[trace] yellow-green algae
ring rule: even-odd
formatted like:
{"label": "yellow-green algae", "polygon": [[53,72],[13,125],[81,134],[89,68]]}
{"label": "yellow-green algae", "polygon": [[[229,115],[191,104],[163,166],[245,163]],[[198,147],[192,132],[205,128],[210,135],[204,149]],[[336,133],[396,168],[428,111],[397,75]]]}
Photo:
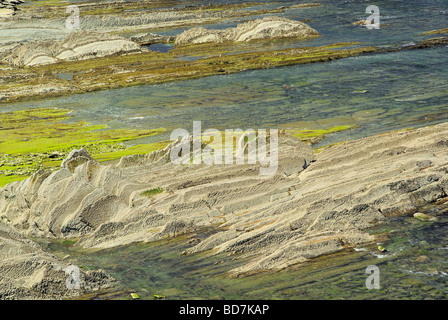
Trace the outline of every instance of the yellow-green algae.
{"label": "yellow-green algae", "polygon": [[50,109],[35,109],[0,113],[0,128],[2,132],[0,140],[0,187],[10,182],[23,179],[39,169],[46,167],[53,167],[58,166],[71,150],[83,147],[98,161],[104,161],[118,159],[125,155],[151,152],[165,146],[169,142],[160,142],[153,144],[138,145],[128,148],[120,143],[159,134],[166,131],[162,128],[148,130],[126,129],[109,129],[104,125],[92,125],[83,121],[69,122],[71,109]]}
{"label": "yellow-green algae", "polygon": [[[87,16],[121,15],[126,14],[126,17],[148,13],[156,11],[161,12],[165,11],[172,12],[184,12],[188,13],[193,12],[213,11],[236,10],[250,7],[262,4],[263,3],[254,2],[227,4],[212,3],[204,5],[188,5],[176,7],[179,3],[174,0],[161,0],[157,1],[120,1],[93,3],[89,1],[80,1],[76,3],[83,15]],[[66,15],[65,10],[67,6],[67,2],[62,2],[58,0],[45,0],[43,1],[31,1],[20,6],[20,9],[26,12],[37,14],[41,17],[48,18],[52,18],[57,15],[62,16]]]}

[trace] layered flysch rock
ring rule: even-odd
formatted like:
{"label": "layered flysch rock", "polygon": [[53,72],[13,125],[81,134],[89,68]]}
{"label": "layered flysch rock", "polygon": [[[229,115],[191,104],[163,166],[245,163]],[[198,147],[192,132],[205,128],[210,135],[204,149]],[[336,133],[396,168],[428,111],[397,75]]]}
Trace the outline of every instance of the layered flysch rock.
{"label": "layered flysch rock", "polygon": [[[0,190],[0,219],[25,235],[67,238],[81,237],[77,245],[86,248],[107,248],[139,241],[153,241],[186,233],[197,233],[206,228],[215,228],[216,232],[186,250],[185,254],[207,251],[211,254],[227,252],[250,261],[231,271],[237,274],[269,269],[281,269],[308,259],[375,240],[364,229],[395,215],[411,215],[416,212],[418,206],[446,196],[448,185],[448,123],[436,126],[376,136],[336,145],[314,155],[310,147],[285,135],[279,136],[279,168],[274,176],[260,176],[260,164],[224,165],[178,165],[171,163],[169,155],[178,142],[152,154],[123,157],[116,165],[102,165],[92,160],[82,151],[73,154],[60,170],[50,173],[39,173],[23,181],[11,183]],[[86,158],[76,163],[76,154]]]}
{"label": "layered flysch rock", "polygon": [[8,18],[14,15],[16,10],[17,10],[17,5],[24,3],[26,2],[23,0],[0,0],[0,18]]}
{"label": "layered flysch rock", "polygon": [[[109,287],[113,284],[114,279],[104,272],[100,270],[96,271],[91,270],[86,272],[79,268],[79,273],[75,276],[69,271],[78,267],[72,266],[66,261],[63,261],[55,256],[44,252],[38,245],[4,223],[0,221],[0,300],[11,299],[61,299],[74,297]],[[77,278],[75,281],[73,276]]]}
{"label": "layered flysch rock", "polygon": [[281,17],[266,17],[241,24],[234,28],[230,28],[222,30],[216,29],[207,29],[203,27],[197,27],[185,31],[176,37],[176,45],[207,43],[211,42],[216,43],[231,41],[241,42],[253,40],[285,38],[306,38],[319,36],[318,32],[303,22],[291,20]]}
{"label": "layered flysch rock", "polygon": [[88,59],[108,56],[116,54],[122,54],[140,52],[142,48],[138,44],[123,37],[109,34],[90,31],[79,31],[71,33],[64,41],[41,41],[27,42],[10,46],[3,50],[0,50],[0,60],[15,66],[31,66],[54,63],[61,61],[83,60]]}
{"label": "layered flysch rock", "polygon": [[130,41],[131,40],[141,45],[149,45],[161,43],[166,43],[171,42],[175,40],[175,36],[165,36],[157,34],[151,33],[141,33],[130,37]]}

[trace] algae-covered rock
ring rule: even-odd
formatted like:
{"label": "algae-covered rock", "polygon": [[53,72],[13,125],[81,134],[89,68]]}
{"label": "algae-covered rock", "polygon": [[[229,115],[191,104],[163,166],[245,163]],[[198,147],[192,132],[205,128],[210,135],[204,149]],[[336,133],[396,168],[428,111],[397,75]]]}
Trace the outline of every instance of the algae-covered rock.
{"label": "algae-covered rock", "polygon": [[72,172],[74,172],[75,168],[80,165],[86,162],[91,161],[95,161],[90,155],[87,151],[86,149],[82,148],[80,149],[76,149],[71,151],[67,158],[63,160],[61,164],[61,168],[65,168],[71,171]]}
{"label": "algae-covered rock", "polygon": [[131,293],[132,300],[133,299],[135,300],[140,299],[139,295],[136,293]]}
{"label": "algae-covered rock", "polygon": [[131,40],[141,45],[150,45],[160,43],[166,43],[171,42],[175,40],[175,36],[165,36],[157,34],[151,33],[142,33],[130,37],[130,41]]}
{"label": "algae-covered rock", "polygon": [[[83,294],[94,292],[112,286],[115,280],[109,275],[101,270],[90,270],[86,271],[71,265],[66,261],[43,251],[41,247],[35,242],[27,238],[13,228],[0,221],[0,300],[31,299],[64,299],[77,297]],[[75,280],[80,287],[73,288],[67,285],[67,281],[70,277]]]}
{"label": "algae-covered rock", "polygon": [[414,217],[415,218],[422,221],[437,221],[437,218],[423,213],[418,212],[413,215]]}
{"label": "algae-covered rock", "polygon": [[138,44],[123,37],[104,33],[89,31],[78,31],[70,34],[62,41],[51,40],[26,42],[0,51],[0,60],[15,66],[32,66],[55,63],[61,60],[65,61],[80,60],[103,57],[118,54],[140,52],[142,48]]}

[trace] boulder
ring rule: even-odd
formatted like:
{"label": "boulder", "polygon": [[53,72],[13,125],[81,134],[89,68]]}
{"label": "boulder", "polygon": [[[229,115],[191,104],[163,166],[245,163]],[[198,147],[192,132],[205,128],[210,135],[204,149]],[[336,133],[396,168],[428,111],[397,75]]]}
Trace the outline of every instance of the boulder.
{"label": "boulder", "polygon": [[137,52],[141,50],[140,46],[134,42],[122,37],[106,33],[102,33],[86,31],[80,31],[71,34],[64,40],[58,48],[59,52],[56,54],[56,58],[63,60],[83,60],[92,58],[110,56],[110,55]]}
{"label": "boulder", "polygon": [[436,221],[437,219],[436,217],[430,216],[426,214],[418,212],[413,215],[414,217],[415,218],[422,221]]}
{"label": "boulder", "polygon": [[141,33],[143,34],[138,34],[131,37],[129,38],[140,45],[150,45],[160,43],[166,43],[171,42],[175,40],[175,36],[164,36],[152,33]]}

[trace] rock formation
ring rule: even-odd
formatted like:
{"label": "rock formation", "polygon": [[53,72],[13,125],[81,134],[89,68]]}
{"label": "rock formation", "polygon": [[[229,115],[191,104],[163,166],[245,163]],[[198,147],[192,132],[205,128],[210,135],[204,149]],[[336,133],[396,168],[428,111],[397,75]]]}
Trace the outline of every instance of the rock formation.
{"label": "rock formation", "polygon": [[[83,152],[73,152],[70,162],[78,157],[86,157],[71,169],[64,166],[55,172],[41,172],[23,181],[11,183],[0,190],[0,219],[24,234],[41,237],[80,238],[77,245],[84,248],[108,248],[140,241],[152,241],[185,233],[197,233],[206,228],[215,228],[217,232],[189,248],[184,254],[206,251],[210,253],[229,252],[241,257],[251,258],[250,262],[232,270],[236,274],[268,269],[281,269],[317,256],[373,241],[373,237],[362,231],[392,216],[413,215],[419,206],[446,196],[448,189],[448,139],[448,124],[375,136],[333,146],[315,155],[309,146],[285,135],[279,136],[279,168],[274,176],[259,176],[260,164],[223,165],[178,165],[171,163],[169,155],[176,142],[162,150],[145,155],[126,156],[116,165],[102,165],[88,158]],[[152,195],[151,190],[163,190]]]}
{"label": "rock formation", "polygon": [[14,15],[16,10],[17,10],[17,5],[24,3],[26,2],[23,0],[0,0],[0,18],[6,18],[10,17]]}
{"label": "rock formation", "polygon": [[0,224],[0,300],[17,299],[61,299],[74,297],[104,288],[110,287],[115,280],[101,270],[95,271],[90,270],[86,272],[80,269],[79,278],[79,289],[74,285],[69,287],[66,282],[70,275],[70,264],[53,255],[44,252],[41,247],[1,221]]}
{"label": "rock formation", "polygon": [[161,43],[166,43],[171,42],[175,40],[175,36],[163,36],[158,34],[150,33],[141,33],[130,37],[130,41],[131,40],[141,45],[149,45]]}
{"label": "rock formation", "polygon": [[15,66],[30,66],[55,63],[59,61],[82,60],[120,54],[140,52],[141,48],[138,44],[123,37],[104,33],[85,31],[72,32],[64,41],[40,41],[28,42],[11,46],[4,50],[0,50],[0,60]]}
{"label": "rock formation", "polygon": [[287,38],[295,37],[296,38],[306,38],[319,36],[318,32],[302,22],[288,19],[281,17],[266,17],[241,24],[236,27],[222,30],[208,29],[201,27],[193,28],[185,31],[176,37],[176,45],[180,45],[204,43],[216,43],[230,41],[240,42],[245,41],[266,39]]}

